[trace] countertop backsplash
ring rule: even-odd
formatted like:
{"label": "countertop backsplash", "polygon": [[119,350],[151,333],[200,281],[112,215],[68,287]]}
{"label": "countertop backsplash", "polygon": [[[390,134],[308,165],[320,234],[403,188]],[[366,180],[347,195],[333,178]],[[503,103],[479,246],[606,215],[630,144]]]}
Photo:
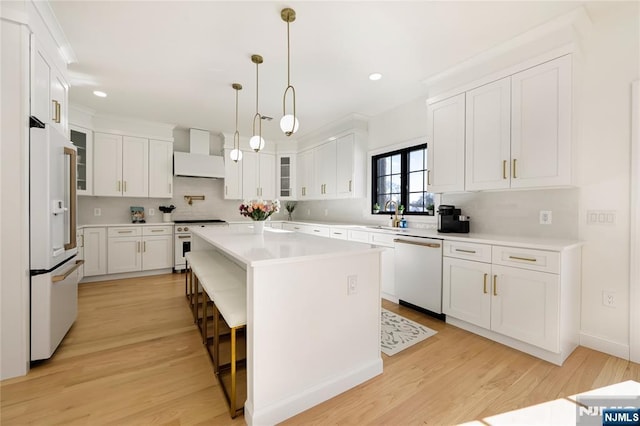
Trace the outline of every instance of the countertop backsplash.
{"label": "countertop backsplash", "polygon": [[[147,223],[162,223],[164,214],[157,208],[161,205],[169,205],[173,204],[176,208],[171,215],[172,220],[179,219],[221,219],[229,221],[236,221],[245,220],[239,213],[240,200],[227,200],[223,199],[224,179],[193,178],[187,177],[174,177],[174,194],[172,199],[80,196],[78,204],[78,225],[98,224],[131,223],[129,206],[140,206],[145,208],[145,219]],[[286,219],[286,212],[283,207],[281,212],[272,216],[273,221]],[[191,206],[187,202],[185,195],[204,196],[204,200],[193,200]],[[95,209],[100,209],[100,216],[95,216]],[[155,215],[151,216],[149,214],[151,208],[155,210]]]}

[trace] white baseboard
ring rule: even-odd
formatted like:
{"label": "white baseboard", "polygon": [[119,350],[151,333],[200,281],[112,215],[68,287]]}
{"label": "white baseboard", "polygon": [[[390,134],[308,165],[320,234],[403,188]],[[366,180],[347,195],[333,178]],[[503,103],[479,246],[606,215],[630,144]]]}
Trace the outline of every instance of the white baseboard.
{"label": "white baseboard", "polygon": [[252,405],[250,401],[245,402],[245,420],[249,426],[258,425],[271,425],[279,423],[297,414],[323,402],[360,384],[382,373],[383,369],[383,365],[381,357],[357,370],[341,376],[333,378],[317,385],[296,396],[280,401],[275,404],[257,409]]}
{"label": "white baseboard", "polygon": [[132,272],[101,275],[91,276],[86,276],[79,282],[82,283],[97,282],[102,281],[129,278],[143,277],[148,276],[165,274],[172,273],[172,268],[167,268],[165,269],[161,269],[146,271]]}
{"label": "white baseboard", "polygon": [[626,360],[630,360],[630,350],[629,345],[611,341],[600,337],[581,332],[580,335],[580,345],[592,349],[612,355]]}
{"label": "white baseboard", "polygon": [[398,305],[399,301],[398,297],[395,296],[384,292],[381,292],[381,296],[382,298]]}

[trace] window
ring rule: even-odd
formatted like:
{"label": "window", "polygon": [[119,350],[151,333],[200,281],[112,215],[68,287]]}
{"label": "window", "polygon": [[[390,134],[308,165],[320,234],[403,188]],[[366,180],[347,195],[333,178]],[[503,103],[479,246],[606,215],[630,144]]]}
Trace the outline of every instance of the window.
{"label": "window", "polygon": [[405,207],[404,215],[427,215],[432,216],[434,212],[434,194],[427,192],[427,143],[416,146],[378,155],[372,157],[372,200],[380,206],[380,213],[395,212],[395,207],[392,203],[386,206],[387,202],[391,200]]}

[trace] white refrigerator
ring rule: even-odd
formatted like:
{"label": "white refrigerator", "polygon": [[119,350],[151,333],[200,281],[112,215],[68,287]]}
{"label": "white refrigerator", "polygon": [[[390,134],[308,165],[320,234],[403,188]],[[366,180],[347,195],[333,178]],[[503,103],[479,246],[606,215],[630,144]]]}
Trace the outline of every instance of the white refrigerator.
{"label": "white refrigerator", "polygon": [[77,204],[76,185],[76,148],[67,138],[54,128],[32,117],[30,121],[30,237],[31,313],[31,361],[50,358],[70,328],[77,316],[77,289],[79,278],[78,269],[83,262],[75,259],[77,254],[76,233],[76,208]]}

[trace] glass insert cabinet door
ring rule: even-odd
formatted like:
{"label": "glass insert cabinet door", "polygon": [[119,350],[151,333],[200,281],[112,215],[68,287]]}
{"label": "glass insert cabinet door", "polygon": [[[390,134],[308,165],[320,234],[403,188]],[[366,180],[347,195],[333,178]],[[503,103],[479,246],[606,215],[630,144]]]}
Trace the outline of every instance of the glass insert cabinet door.
{"label": "glass insert cabinet door", "polygon": [[282,199],[295,199],[294,189],[294,155],[279,155],[278,158],[277,168],[278,174],[278,197]]}
{"label": "glass insert cabinet door", "polygon": [[77,195],[93,195],[92,177],[93,155],[93,134],[91,130],[70,124],[70,140],[77,148]]}

